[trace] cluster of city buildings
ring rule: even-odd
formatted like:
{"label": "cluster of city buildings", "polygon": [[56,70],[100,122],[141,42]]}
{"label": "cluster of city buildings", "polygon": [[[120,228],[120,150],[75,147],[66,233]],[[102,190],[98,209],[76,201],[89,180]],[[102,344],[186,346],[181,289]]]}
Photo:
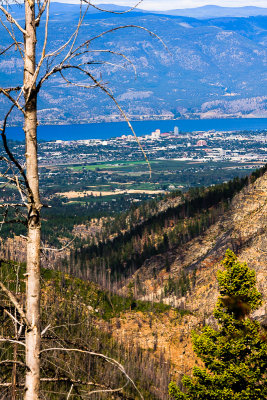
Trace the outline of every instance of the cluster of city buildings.
{"label": "cluster of city buildings", "polygon": [[[162,132],[158,128],[150,134],[139,137],[140,142],[145,142],[146,151],[150,154],[155,154],[160,151],[166,151],[167,159],[169,154],[177,153],[177,158],[179,157],[184,160],[197,159],[204,161],[213,160],[217,161],[221,160],[238,161],[254,161],[267,162],[267,138],[266,131],[251,132],[217,131],[213,130],[205,131],[196,131],[188,133],[180,132],[176,125],[173,131],[167,132]],[[124,135],[115,139],[127,143],[135,141],[135,138],[131,135]]]}
{"label": "cluster of city buildings", "polygon": [[[146,153],[150,160],[168,160],[172,159],[177,160],[220,161],[220,160],[245,162],[249,161],[267,163],[267,137],[266,130],[260,131],[248,131],[240,132],[218,131],[213,130],[207,131],[181,132],[178,127],[174,127],[173,131],[169,132],[162,132],[158,128],[150,134],[138,137]],[[139,146],[136,142],[135,137],[131,135],[127,136],[123,136],[103,140],[99,139],[94,139],[65,141],[59,140],[51,142],[41,142],[39,145],[39,160],[41,165],[54,164],[62,164],[100,162],[126,160],[130,161],[143,159],[143,155]],[[23,157],[24,152],[24,148],[22,144],[14,144],[14,150],[18,158]]]}
{"label": "cluster of city buildings", "polygon": [[[161,132],[159,128],[154,131],[149,135],[145,135],[140,137],[139,139],[142,140],[157,140],[167,138],[177,138],[179,134],[179,128],[176,126],[175,126],[173,131],[167,132]],[[134,140],[134,137],[131,135],[123,135],[117,139],[127,140],[125,141],[130,140],[130,141]]]}

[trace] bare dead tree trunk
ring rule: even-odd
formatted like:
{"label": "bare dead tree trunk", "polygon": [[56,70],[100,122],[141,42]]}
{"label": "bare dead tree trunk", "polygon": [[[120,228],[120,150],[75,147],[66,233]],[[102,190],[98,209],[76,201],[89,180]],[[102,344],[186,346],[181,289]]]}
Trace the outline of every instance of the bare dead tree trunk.
{"label": "bare dead tree trunk", "polygon": [[13,357],[14,363],[12,369],[12,387],[11,396],[11,400],[16,400],[16,394],[17,376],[17,363],[16,365],[17,359],[17,350],[18,344],[16,343],[14,343]]}
{"label": "bare dead tree trunk", "polygon": [[37,154],[37,95],[33,79],[36,68],[36,38],[35,15],[35,2],[32,0],[25,0],[25,23],[26,33],[24,37],[25,52],[24,65],[24,87],[25,109],[25,126],[24,124],[26,151],[25,149],[27,177],[30,189],[30,193],[28,201],[29,207],[27,247],[26,310],[26,316],[30,326],[26,331],[25,339],[26,347],[26,366],[27,370],[25,384],[25,400],[35,400],[39,398],[40,373],[40,362],[39,358],[40,346],[40,235],[41,231],[40,216],[40,211],[41,207],[39,193],[39,184]]}

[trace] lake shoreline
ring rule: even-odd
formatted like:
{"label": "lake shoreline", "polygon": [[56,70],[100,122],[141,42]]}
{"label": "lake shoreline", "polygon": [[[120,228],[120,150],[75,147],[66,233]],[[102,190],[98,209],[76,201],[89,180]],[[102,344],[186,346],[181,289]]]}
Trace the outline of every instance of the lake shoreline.
{"label": "lake shoreline", "polygon": [[[245,115],[241,116],[236,116],[222,115],[224,116],[219,116],[215,118],[210,117],[210,118],[206,117],[200,118],[202,117],[178,118],[172,118],[166,117],[158,118],[154,118],[151,116],[148,117],[142,116],[138,118],[129,119],[130,123],[139,122],[147,122],[151,121],[155,122],[160,121],[198,121],[221,120],[242,120],[253,119],[257,120],[266,119],[267,121],[267,117],[263,116],[249,116]],[[115,120],[112,118],[108,118],[106,119],[104,118],[99,120],[95,119],[83,121],[74,121],[70,120],[65,122],[65,121],[46,122],[42,121],[38,122],[38,127],[45,126],[59,126],[80,125],[101,124],[110,123],[114,123],[127,122],[123,118],[119,118]],[[22,126],[19,124],[12,124],[7,126],[7,128],[18,128]]]}
{"label": "lake shoreline", "polygon": [[[210,130],[231,132],[242,131],[263,131],[267,130],[267,118],[221,118],[219,119],[171,119],[132,121],[131,122],[138,137],[151,134],[155,129],[159,129],[163,132],[172,132],[177,125],[179,132],[210,131]],[[132,135],[125,121],[121,122],[98,122],[87,124],[38,125],[38,140],[51,141],[60,140],[69,141],[95,139],[101,139],[106,140],[124,135]],[[6,131],[8,139],[22,141],[24,140],[24,133],[21,127],[8,127]]]}

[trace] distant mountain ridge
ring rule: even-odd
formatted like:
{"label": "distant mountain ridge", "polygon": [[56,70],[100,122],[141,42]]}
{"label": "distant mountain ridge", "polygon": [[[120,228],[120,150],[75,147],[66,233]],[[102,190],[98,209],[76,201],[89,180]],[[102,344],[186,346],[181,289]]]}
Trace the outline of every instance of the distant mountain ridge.
{"label": "distant mountain ridge", "polygon": [[[261,7],[252,6],[234,7],[226,7],[214,5],[205,5],[205,6],[189,8],[178,9],[164,10],[163,11],[147,10],[137,7],[134,11],[138,12],[151,13],[179,16],[185,16],[200,19],[214,18],[223,17],[239,17],[262,16],[267,15],[267,8]],[[106,10],[115,11],[126,11],[132,7],[120,6],[113,4],[104,4],[97,4],[98,7]],[[97,11],[95,8],[95,12]]]}
{"label": "distant mountain ridge", "polygon": [[246,17],[263,15],[267,15],[267,8],[262,8],[253,6],[239,7],[224,7],[213,5],[208,5],[200,7],[181,9],[167,10],[161,13],[168,15],[185,16],[200,19],[214,18],[225,17]]}
{"label": "distant mountain ridge", "polygon": [[[91,49],[95,53],[86,54],[86,61],[101,60],[113,63],[100,66],[92,65],[90,71],[108,83],[111,90],[131,119],[216,118],[235,117],[267,117],[267,16],[232,17],[221,17],[209,19],[199,19],[190,17],[148,12],[140,9],[120,15],[100,12],[92,8],[86,17],[80,33],[80,40],[93,36],[117,26],[129,25],[142,26],[158,35],[167,44],[168,50],[154,37],[139,29],[130,28],[107,34],[92,43]],[[53,124],[64,123],[80,123],[121,120],[120,113],[108,98],[98,89],[88,91],[66,85],[61,77],[57,76],[53,80],[53,85],[46,85],[45,91],[40,91],[39,106],[39,123]],[[49,26],[49,44],[46,50],[51,51],[66,41],[70,32],[74,30],[79,17],[79,6],[71,4],[51,3],[51,18]],[[18,85],[17,74],[23,74],[21,61],[15,49],[0,57],[1,86]],[[126,65],[125,60],[102,54],[97,54],[96,49],[105,50],[111,49],[126,56],[135,65],[137,74],[135,77],[131,63]],[[5,28],[0,27],[1,43],[3,47],[10,42]],[[23,8],[12,4],[13,14],[19,19],[23,20]],[[68,76],[73,81],[80,82],[80,75],[73,73]],[[15,124],[20,122],[15,114],[8,122]],[[5,104],[0,102],[0,112],[4,116]],[[42,39],[43,24],[38,38]],[[248,11],[252,12],[256,7],[250,7]],[[41,41],[40,39],[39,57],[41,52]],[[209,11],[210,7],[203,9]]]}
{"label": "distant mountain ridge", "polygon": [[[165,15],[182,16],[194,18],[199,19],[218,18],[223,17],[239,17],[262,16],[267,16],[267,8],[261,7],[252,6],[234,7],[225,7],[214,5],[204,5],[206,6],[179,9],[163,10],[158,11],[154,10],[148,10],[141,8],[137,7],[133,10],[131,12],[160,14]],[[131,6],[125,6],[113,4],[107,4],[103,3],[101,4],[96,4],[97,7],[104,10],[118,12],[124,12],[131,9]],[[63,4],[68,7],[68,10],[75,9],[76,5],[53,2],[51,5],[52,9],[61,8]],[[97,13],[102,12],[92,7],[89,10],[90,13]],[[142,6],[142,3],[139,5]]]}

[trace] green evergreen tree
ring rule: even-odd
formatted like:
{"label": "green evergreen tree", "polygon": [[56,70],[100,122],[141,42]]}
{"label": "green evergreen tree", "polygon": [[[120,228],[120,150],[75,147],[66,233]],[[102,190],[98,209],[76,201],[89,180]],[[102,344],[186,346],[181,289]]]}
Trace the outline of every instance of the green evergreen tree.
{"label": "green evergreen tree", "polygon": [[184,376],[182,380],[184,391],[180,390],[173,381],[169,386],[169,395],[176,400],[265,400],[267,396],[266,374],[267,360],[267,347],[266,338],[260,324],[249,317],[250,312],[257,309],[261,303],[261,295],[256,288],[255,272],[247,267],[247,263],[240,263],[233,251],[227,250],[225,258],[222,263],[226,270],[218,272],[218,279],[220,295],[214,313],[219,326],[217,331],[206,325],[200,335],[193,331],[192,338],[195,352],[204,364],[203,368],[195,366],[193,370],[193,377]]}

